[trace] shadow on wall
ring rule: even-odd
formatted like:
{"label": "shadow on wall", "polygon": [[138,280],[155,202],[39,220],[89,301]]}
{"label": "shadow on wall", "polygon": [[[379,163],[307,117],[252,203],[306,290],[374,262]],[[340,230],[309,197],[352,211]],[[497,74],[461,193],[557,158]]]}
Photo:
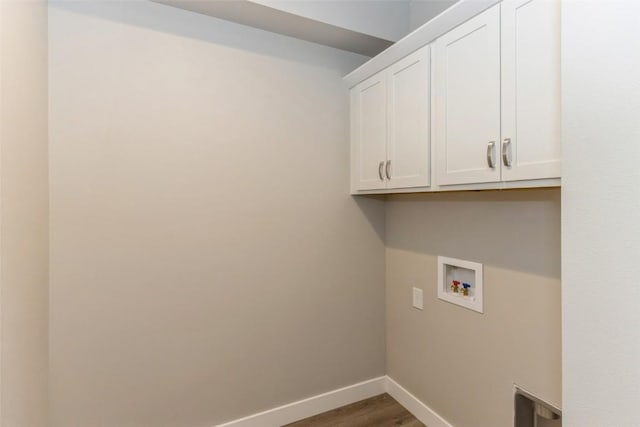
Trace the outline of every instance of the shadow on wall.
{"label": "shadow on wall", "polygon": [[385,221],[384,210],[387,196],[383,195],[367,195],[365,196],[352,196],[354,201],[380,239],[380,240],[384,242],[385,236]]}
{"label": "shadow on wall", "polygon": [[386,207],[386,247],[433,255],[441,255],[465,259],[491,265],[553,278],[560,278],[560,188],[543,189],[394,195],[389,198]]}
{"label": "shadow on wall", "polygon": [[[263,37],[265,31],[165,5],[146,1],[128,1],[124,2],[104,1],[84,1],[50,0],[48,6],[102,19],[114,21],[127,25],[146,28],[156,32],[167,33],[250,52],[268,57],[308,64],[312,66],[333,69],[339,61],[330,59],[344,58],[344,52],[339,50],[269,32],[270,37]],[[370,58],[366,56],[353,54],[354,62],[340,70],[340,75],[346,74]],[[292,49],[289,43],[301,43],[299,49]],[[274,43],[274,37],[279,38],[288,43]],[[149,14],[150,7],[154,8],[155,13]]]}

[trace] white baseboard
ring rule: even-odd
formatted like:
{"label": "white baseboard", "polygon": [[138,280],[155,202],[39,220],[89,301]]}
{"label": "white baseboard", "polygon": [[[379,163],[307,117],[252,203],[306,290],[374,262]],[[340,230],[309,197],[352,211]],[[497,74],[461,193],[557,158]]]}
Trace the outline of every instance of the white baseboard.
{"label": "white baseboard", "polygon": [[387,377],[383,376],[366,381],[315,396],[232,421],[222,424],[216,427],[274,427],[281,426],[349,404],[381,394],[386,391]]}
{"label": "white baseboard", "polygon": [[388,376],[382,376],[288,404],[216,426],[217,427],[278,427],[334,409],[387,392],[391,396],[423,423],[429,427],[454,427],[447,421]]}
{"label": "white baseboard", "polygon": [[391,396],[416,417],[420,421],[429,427],[454,427],[438,414],[409,392],[391,378],[387,376],[386,379],[386,392]]}

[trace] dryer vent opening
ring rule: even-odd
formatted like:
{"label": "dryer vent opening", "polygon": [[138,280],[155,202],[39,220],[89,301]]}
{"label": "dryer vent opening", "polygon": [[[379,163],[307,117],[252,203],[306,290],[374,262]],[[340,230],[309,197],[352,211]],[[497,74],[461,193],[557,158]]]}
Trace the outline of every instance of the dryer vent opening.
{"label": "dryer vent opening", "polygon": [[521,388],[516,386],[514,390],[514,427],[562,427],[561,410],[526,391]]}

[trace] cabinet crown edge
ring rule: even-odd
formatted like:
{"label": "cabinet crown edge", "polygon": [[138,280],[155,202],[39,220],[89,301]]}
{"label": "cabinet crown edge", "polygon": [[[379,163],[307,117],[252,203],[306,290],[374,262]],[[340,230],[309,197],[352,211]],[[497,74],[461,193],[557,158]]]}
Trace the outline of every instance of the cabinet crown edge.
{"label": "cabinet crown edge", "polygon": [[487,9],[500,2],[500,0],[461,0],[456,3],[391,46],[342,78],[349,89],[363,81],[424,46]]}

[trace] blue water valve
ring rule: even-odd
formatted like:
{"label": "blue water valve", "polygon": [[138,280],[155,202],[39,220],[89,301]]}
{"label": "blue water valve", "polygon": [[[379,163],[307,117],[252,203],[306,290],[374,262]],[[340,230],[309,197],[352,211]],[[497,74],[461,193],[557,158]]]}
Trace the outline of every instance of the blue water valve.
{"label": "blue water valve", "polygon": [[463,292],[462,292],[464,296],[469,296],[469,288],[472,286],[468,283],[464,283],[462,284],[463,288]]}

